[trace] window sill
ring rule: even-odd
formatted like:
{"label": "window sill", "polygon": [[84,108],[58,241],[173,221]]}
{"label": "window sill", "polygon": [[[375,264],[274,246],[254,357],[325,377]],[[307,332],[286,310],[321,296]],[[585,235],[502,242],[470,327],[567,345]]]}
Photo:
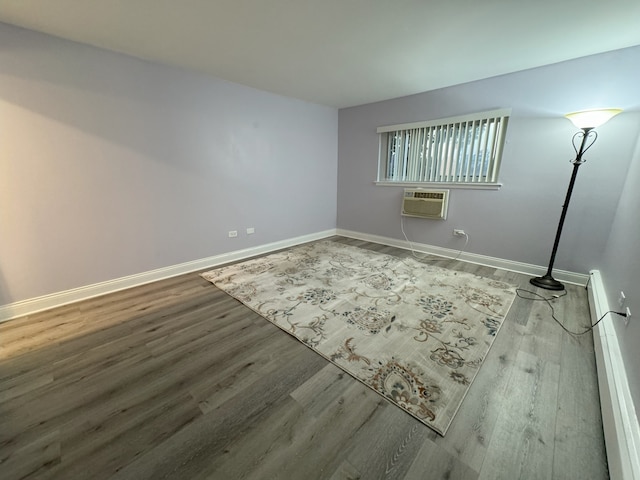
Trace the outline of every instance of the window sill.
{"label": "window sill", "polygon": [[377,186],[395,186],[419,188],[462,189],[496,190],[498,190],[502,187],[502,183],[458,183],[436,182],[400,182],[376,181],[373,183]]}

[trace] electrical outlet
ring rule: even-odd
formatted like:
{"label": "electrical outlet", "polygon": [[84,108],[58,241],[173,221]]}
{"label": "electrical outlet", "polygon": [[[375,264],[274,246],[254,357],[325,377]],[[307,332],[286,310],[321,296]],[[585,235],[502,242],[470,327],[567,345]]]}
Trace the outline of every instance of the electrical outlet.
{"label": "electrical outlet", "polygon": [[454,229],[453,231],[453,235],[456,236],[464,236],[466,235],[463,229]]}
{"label": "electrical outlet", "polygon": [[246,233],[249,235],[253,234],[255,233],[255,229],[254,227],[250,227],[246,229]]}
{"label": "electrical outlet", "polygon": [[624,304],[626,299],[625,295],[623,291],[620,291],[620,293],[618,301],[620,307],[622,307]]}
{"label": "electrical outlet", "polygon": [[234,230],[233,231],[229,231],[228,234],[229,238],[234,238],[238,236],[238,232]]}
{"label": "electrical outlet", "polygon": [[626,309],[625,326],[627,326],[631,318],[630,308],[628,306]]}

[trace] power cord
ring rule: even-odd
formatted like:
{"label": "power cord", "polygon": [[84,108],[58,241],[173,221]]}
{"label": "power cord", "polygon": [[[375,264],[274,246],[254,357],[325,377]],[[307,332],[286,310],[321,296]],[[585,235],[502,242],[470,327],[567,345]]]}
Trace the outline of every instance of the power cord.
{"label": "power cord", "polygon": [[465,242],[462,248],[453,260],[457,260],[466,249],[467,245],[469,241],[469,235],[466,233],[464,233],[465,238]]}
{"label": "power cord", "polygon": [[[516,291],[517,296],[524,299],[534,301],[545,301],[550,308],[552,313],[552,317],[562,328],[564,330],[568,333],[575,336],[580,336],[589,332],[602,321],[607,314],[612,313],[625,317],[627,317],[627,313],[614,311],[611,310],[605,313],[593,324],[585,330],[581,332],[574,332],[565,327],[563,323],[556,318],[554,308],[551,301],[564,296],[567,295],[566,289],[562,295],[554,295],[551,297],[545,297],[535,292],[519,288]],[[522,293],[530,294],[538,298],[527,297],[522,295]]]}
{"label": "power cord", "polygon": [[[412,242],[408,238],[407,234],[405,233],[403,219],[405,218],[401,215],[401,230],[405,239],[409,245],[412,253],[413,257],[418,259],[423,260],[431,255],[425,253],[423,256],[419,256],[416,251]],[[466,239],[462,249],[458,253],[452,260],[458,260],[460,256],[465,250],[469,241],[469,235],[464,232]],[[446,258],[446,260],[450,260],[450,258]],[[438,259],[432,259],[435,260],[440,260]]]}

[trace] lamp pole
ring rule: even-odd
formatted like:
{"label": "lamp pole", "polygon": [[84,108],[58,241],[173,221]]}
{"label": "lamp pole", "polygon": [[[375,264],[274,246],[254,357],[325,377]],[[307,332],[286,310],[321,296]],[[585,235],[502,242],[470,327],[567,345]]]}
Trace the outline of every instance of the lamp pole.
{"label": "lamp pole", "polygon": [[[568,207],[571,197],[579,166],[585,162],[582,158],[584,153],[594,144],[597,138],[597,132],[593,129],[605,123],[614,116],[623,111],[617,108],[609,108],[607,109],[600,109],[586,110],[567,114],[565,117],[581,130],[573,135],[572,141],[576,154],[576,158],[571,162],[574,166],[562,210],[547,271],[544,276],[530,279],[530,283],[538,287],[550,290],[564,290],[564,285],[552,277],[552,272],[559,243]],[[576,140],[581,138],[580,148],[576,148]],[[588,138],[592,138],[592,142],[588,143]]]}
{"label": "lamp pole", "polygon": [[[545,275],[541,277],[537,277],[530,279],[530,283],[539,287],[550,290],[564,290],[564,285],[560,282],[553,278],[552,273],[554,263],[565,219],[568,207],[571,197],[577,175],[578,169],[583,162],[582,157],[584,153],[595,141],[597,137],[597,133],[590,127],[582,128],[582,132],[577,132],[574,136],[582,135],[581,143],[575,159],[572,162],[574,166],[562,210],[547,271]],[[587,138],[591,133],[595,134],[592,144],[586,147]]]}

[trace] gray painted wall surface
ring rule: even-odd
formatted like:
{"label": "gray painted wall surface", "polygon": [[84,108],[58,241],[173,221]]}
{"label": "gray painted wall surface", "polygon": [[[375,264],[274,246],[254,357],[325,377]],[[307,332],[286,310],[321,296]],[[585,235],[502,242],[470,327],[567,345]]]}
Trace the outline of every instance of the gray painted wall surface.
{"label": "gray painted wall surface", "polygon": [[[334,109],[279,96],[180,70],[161,66],[2,24],[0,28],[0,305],[40,296],[240,249],[335,228],[338,112]],[[228,239],[228,230],[239,230],[238,239]],[[246,227],[255,227],[256,235],[246,236]]]}
{"label": "gray painted wall surface", "polygon": [[556,261],[557,268],[586,274],[603,254],[639,130],[640,95],[637,86],[640,75],[640,46],[388,101],[339,110],[338,228],[402,239],[400,208],[403,188],[375,186],[378,155],[377,126],[434,119],[505,107],[512,108],[501,173],[502,189],[498,191],[451,190],[448,220],[440,221],[405,218],[405,228],[410,240],[454,249],[461,248],[464,241],[451,235],[453,228],[462,228],[470,235],[469,252],[543,266],[547,266],[572,167],[568,161],[576,157],[570,140],[576,129],[563,115],[571,111],[607,106],[625,108],[625,112],[598,129],[599,139],[585,156],[587,163],[580,168]]}
{"label": "gray painted wall surface", "polygon": [[621,317],[614,315],[613,319],[617,332],[637,415],[640,419],[640,375],[637,374],[640,363],[640,295],[640,140],[636,148],[623,190],[602,261],[599,265],[607,291],[610,309],[623,311],[618,302],[619,292],[624,291],[626,298],[625,306],[629,307],[632,315],[627,327]]}

